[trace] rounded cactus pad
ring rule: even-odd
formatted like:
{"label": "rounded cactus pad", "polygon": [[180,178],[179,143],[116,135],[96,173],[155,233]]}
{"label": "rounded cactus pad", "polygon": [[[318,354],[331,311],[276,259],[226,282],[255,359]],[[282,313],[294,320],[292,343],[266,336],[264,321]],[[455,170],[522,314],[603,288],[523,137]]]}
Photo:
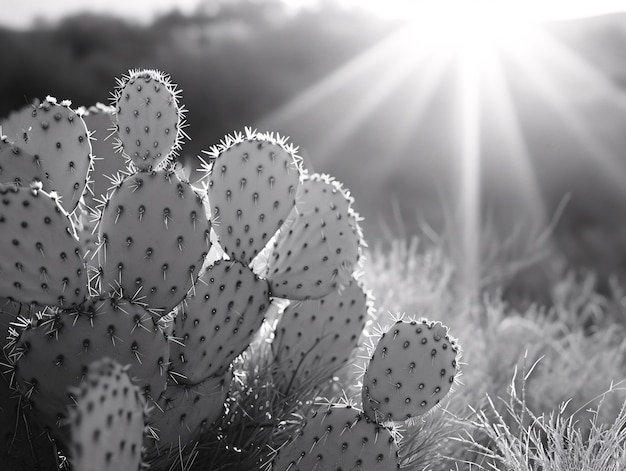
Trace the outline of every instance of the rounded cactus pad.
{"label": "rounded cactus pad", "polygon": [[75,306],[83,302],[87,295],[87,275],[84,267],[80,245],[76,237],[72,223],[55,196],[45,192],[37,186],[26,188],[0,184],[0,266],[0,295],[23,303],[65,307]]}
{"label": "rounded cactus pad", "polygon": [[335,372],[349,361],[353,351],[357,346],[362,332],[372,309],[372,301],[359,282],[352,278],[341,292],[335,291],[321,299],[292,302],[286,308],[277,325],[272,347],[279,373],[287,379],[285,385],[290,384],[296,389],[300,382],[312,376],[318,382],[332,377]]}
{"label": "rounded cactus pad", "polygon": [[262,249],[281,226],[294,206],[297,189],[300,177],[300,164],[294,148],[288,146],[285,139],[268,134],[257,133],[248,129],[245,134],[237,134],[227,137],[222,145],[214,147],[206,153],[211,157],[211,164],[206,164],[209,200],[215,225],[215,230],[226,253],[232,258],[248,264]]}
{"label": "rounded cactus pad", "polygon": [[186,383],[197,383],[212,375],[219,375],[228,369],[232,361],[247,348],[254,335],[261,326],[270,303],[269,287],[267,281],[258,278],[251,269],[239,262],[230,260],[222,260],[209,267],[200,277],[196,285],[185,301],[174,321],[174,336],[180,340],[172,344],[171,361],[173,370],[185,377],[179,381]]}
{"label": "rounded cactus pad", "polygon": [[151,316],[143,307],[124,300],[104,298],[89,301],[80,311],[72,312],[59,311],[42,315],[32,326],[25,329],[16,341],[12,355],[14,359],[16,384],[20,392],[31,401],[35,416],[51,430],[52,434],[63,441],[67,439],[66,419],[68,407],[74,403],[75,397],[67,392],[69,387],[77,387],[86,379],[92,362],[108,357],[129,368],[128,372],[133,382],[148,400],[155,400],[166,387],[169,352],[169,343],[161,329],[156,326]]}
{"label": "rounded cactus pad", "polygon": [[444,396],[450,391],[458,372],[458,357],[460,350],[454,339],[450,338],[448,328],[439,322],[432,322],[422,319],[408,322],[400,320],[382,334],[368,364],[363,380],[362,398],[364,411],[371,419],[379,422],[392,421],[402,421],[422,415],[437,405]]}
{"label": "rounded cactus pad", "polygon": [[118,81],[113,101],[117,125],[117,148],[140,170],[158,169],[178,153],[184,137],[184,110],[178,103],[180,92],[172,82],[168,75],[156,70],[145,69],[141,70],[132,70]]}
{"label": "rounded cactus pad", "polygon": [[128,369],[111,359],[105,358],[91,364],[87,375],[79,387],[72,388],[70,392],[76,400],[76,407],[69,410],[69,424],[71,439],[70,450],[72,469],[79,471],[114,471],[121,470],[138,471],[142,462],[142,448],[145,424],[145,401],[139,389],[130,379]]}
{"label": "rounded cactus pad", "polygon": [[196,385],[169,384],[167,388],[160,396],[147,421],[148,426],[151,432],[146,441],[147,455],[148,459],[158,455],[167,455],[171,452],[177,454],[180,448],[185,446],[198,437],[210,427],[213,422],[221,417],[232,379],[232,372],[228,371],[221,375],[210,377]]}
{"label": "rounded cactus pad", "polygon": [[267,267],[266,277],[270,282],[274,296],[297,300],[320,298],[347,285],[353,272],[357,269],[361,259],[361,248],[365,245],[359,223],[359,217],[352,208],[353,200],[348,193],[337,181],[326,175],[313,174],[304,178],[298,190],[295,207],[291,212],[284,226],[277,235]]}
{"label": "rounded cactus pad", "polygon": [[136,173],[121,181],[102,210],[99,226],[100,246],[98,250],[98,259],[101,269],[100,283],[102,292],[122,292],[125,296],[146,303],[152,312],[158,315],[165,315],[182,301],[194,283],[210,247],[210,224],[207,218],[202,197],[187,183],[179,180],[177,176],[168,170]]}
{"label": "rounded cactus pad", "polygon": [[90,133],[92,140],[93,165],[89,175],[89,183],[84,195],[85,201],[92,208],[97,206],[98,202],[103,200],[112,186],[117,175],[128,170],[126,160],[120,153],[115,151],[112,135],[115,108],[99,103],[85,110],[82,116]]}
{"label": "rounded cactus pad", "polygon": [[91,164],[91,144],[87,128],[81,116],[71,108],[69,101],[57,102],[53,97],[47,97],[42,103],[26,107],[12,114],[0,124],[8,140],[33,157],[47,177],[42,182],[46,191],[56,191],[64,208],[71,213],[76,207],[87,183],[87,177]]}
{"label": "rounded cactus pad", "polygon": [[398,458],[398,446],[388,429],[369,420],[366,416],[350,405],[324,405],[314,410],[309,415],[298,437],[291,443],[280,449],[272,464],[272,471],[337,471],[360,470],[383,470],[387,471],[399,469]]}

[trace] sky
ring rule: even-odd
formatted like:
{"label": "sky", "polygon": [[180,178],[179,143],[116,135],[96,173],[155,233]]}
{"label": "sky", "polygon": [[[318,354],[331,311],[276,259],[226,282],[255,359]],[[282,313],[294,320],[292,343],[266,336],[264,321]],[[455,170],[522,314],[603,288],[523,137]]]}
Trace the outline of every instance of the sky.
{"label": "sky", "polygon": [[[87,1],[71,0],[0,0],[1,12],[0,25],[20,29],[28,28],[37,18],[53,22],[68,15],[87,11],[95,13],[106,13],[121,16],[144,24],[156,16],[177,9],[184,13],[192,13],[200,0],[91,0]],[[538,15],[546,19],[558,19],[594,15],[626,10],[626,0],[497,0],[498,5],[507,4],[515,8],[521,5],[526,9],[528,4],[534,4],[539,11]],[[383,17],[398,17],[410,12],[415,13],[438,0],[335,0],[347,6],[360,5]],[[289,6],[314,5],[318,0],[283,0]],[[472,0],[464,0],[465,5]],[[478,2],[486,3],[482,0],[474,0]]]}

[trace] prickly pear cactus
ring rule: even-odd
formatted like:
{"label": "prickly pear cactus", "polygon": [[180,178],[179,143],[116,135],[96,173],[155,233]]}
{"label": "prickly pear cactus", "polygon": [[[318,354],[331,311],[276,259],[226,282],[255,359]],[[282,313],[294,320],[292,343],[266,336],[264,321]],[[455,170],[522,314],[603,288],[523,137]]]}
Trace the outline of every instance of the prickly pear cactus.
{"label": "prickly pear cactus", "polygon": [[72,466],[75,471],[116,471],[121,470],[138,471],[142,463],[142,448],[145,424],[145,400],[142,396],[140,390],[130,379],[128,369],[107,357],[89,365],[89,371],[80,386],[71,389],[70,393],[76,402],[76,406],[69,410],[69,425],[71,436],[70,450]]}
{"label": "prickly pear cactus", "polygon": [[458,372],[458,361],[459,349],[455,340],[449,336],[448,328],[439,322],[433,322],[421,319],[408,322],[400,320],[382,335],[370,359],[363,380],[362,396],[364,412],[373,420],[378,422],[393,421],[401,421],[422,415],[437,405],[444,396],[450,391]]}
{"label": "prickly pear cactus", "polygon": [[293,471],[392,470],[398,469],[398,447],[388,429],[371,421],[362,413],[350,405],[339,404],[335,405],[325,405],[313,410],[296,439],[291,443],[280,449],[272,464],[272,471]]}
{"label": "prickly pear cactus", "polygon": [[117,130],[117,148],[126,158],[130,159],[135,167],[141,170],[157,169],[163,167],[179,151],[184,137],[184,110],[178,103],[179,92],[166,74],[155,70],[132,70],[118,81],[118,86],[114,94],[114,101]]}
{"label": "prickly pear cactus", "polygon": [[214,147],[208,153],[211,163],[204,166],[207,173],[209,199],[213,218],[216,222],[215,229],[220,238],[220,243],[230,257],[248,264],[261,250],[273,235],[280,228],[294,206],[300,175],[300,161],[293,147],[288,146],[285,139],[268,134],[258,133],[247,128],[245,135],[240,133],[233,136],[228,136],[222,144]]}
{"label": "prickly pear cactus", "polygon": [[172,344],[171,358],[173,370],[182,376],[181,382],[191,384],[197,383],[210,376],[223,374],[229,367],[234,358],[246,349],[263,322],[265,313],[271,302],[268,283],[255,275],[251,269],[237,261],[222,260],[209,267],[201,276],[174,321],[174,336],[179,341]]}
{"label": "prickly pear cactus", "polygon": [[144,307],[126,300],[106,298],[91,300],[79,310],[73,312],[57,311],[41,314],[31,327],[26,328],[15,342],[13,353],[15,365],[15,378],[17,389],[31,402],[33,411],[39,420],[50,429],[51,433],[63,442],[67,440],[67,430],[63,426],[67,408],[76,399],[67,393],[68,388],[80,385],[88,375],[91,362],[108,356],[123,365],[129,365],[129,375],[149,401],[154,401],[166,387],[169,343],[160,327],[155,324],[151,316]]}
{"label": "prickly pear cactus", "polygon": [[0,294],[22,303],[69,307],[75,306],[83,302],[87,295],[87,275],[84,267],[80,245],[75,234],[73,225],[54,194],[45,193],[38,184],[29,188],[17,187],[11,184],[5,185],[0,184],[0,273]]}
{"label": "prickly pear cactus", "polygon": [[335,291],[321,299],[291,302],[284,311],[276,327],[272,347],[278,372],[284,376],[287,381],[278,381],[287,387],[297,389],[300,382],[312,376],[319,382],[330,379],[339,368],[349,363],[353,350],[357,347],[366,322],[372,316],[373,300],[356,279],[351,278],[348,284],[341,292]]}
{"label": "prickly pear cactus", "polygon": [[[329,175],[304,174],[296,150],[284,137],[248,130],[228,136],[199,162],[201,178],[192,185],[186,180],[191,172],[174,161],[185,136],[184,108],[178,103],[179,93],[167,75],[153,70],[132,70],[118,82],[111,107],[99,106],[77,112],[51,98],[18,112],[1,122],[0,158],[0,326],[3,337],[10,336],[0,360],[13,389],[0,388],[0,440],[13,430],[6,423],[24,423],[10,438],[12,448],[0,448],[2,463],[22,469],[62,468],[68,455],[75,471],[94,469],[138,469],[144,459],[154,469],[190,468],[199,455],[212,455],[198,469],[256,469],[268,460],[277,439],[297,429],[293,417],[305,414],[318,390],[308,387],[345,367],[366,323],[373,317],[372,301],[357,280],[365,245],[351,195]],[[396,324],[375,349],[363,379],[363,412],[345,404],[324,405],[310,415],[294,442],[279,448],[272,470],[396,470],[398,447],[386,422],[421,415],[445,395],[456,375],[458,349],[441,324],[418,321]],[[275,331],[271,331],[283,306],[288,305]],[[220,462],[219,453],[236,459]]]}
{"label": "prickly pear cactus", "polygon": [[101,267],[100,280],[100,291],[111,292],[122,291],[126,296],[136,298],[150,306],[151,311],[157,315],[165,315],[184,299],[188,291],[193,285],[210,248],[210,224],[207,218],[202,197],[187,183],[179,180],[175,174],[168,170],[134,173],[121,181],[103,207],[99,224],[100,246],[98,250],[98,259]]}
{"label": "prickly pear cactus", "polygon": [[358,269],[364,243],[359,223],[360,218],[352,208],[353,200],[345,189],[337,181],[326,175],[313,174],[304,178],[298,189],[295,206],[289,215],[286,222],[277,235],[268,264],[266,276],[270,282],[273,294],[278,297],[300,300],[320,298],[347,285],[353,272]]}
{"label": "prickly pear cactus", "polygon": [[70,107],[71,103],[67,101],[58,102],[53,97],[48,97],[41,103],[26,107],[10,115],[7,119],[0,122],[0,126],[9,141],[18,146],[25,152],[31,155],[48,177],[42,180],[46,192],[56,191],[63,206],[68,213],[74,212],[87,183],[87,177],[91,164],[91,146],[89,134],[81,116]]}

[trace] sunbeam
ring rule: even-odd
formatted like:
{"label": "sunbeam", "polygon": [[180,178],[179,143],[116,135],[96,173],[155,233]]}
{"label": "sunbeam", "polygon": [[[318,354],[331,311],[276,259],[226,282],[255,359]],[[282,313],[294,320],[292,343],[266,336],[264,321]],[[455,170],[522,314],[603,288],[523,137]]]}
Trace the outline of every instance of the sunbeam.
{"label": "sunbeam", "polygon": [[[515,200],[515,213],[511,217],[517,221],[528,218],[525,222],[530,232],[541,230],[547,226],[548,217],[535,172],[531,163],[531,156],[526,143],[508,82],[500,62],[497,57],[493,56],[483,70],[483,90],[487,90],[488,94],[485,98],[485,114],[490,113],[491,128],[494,132],[487,134],[484,139],[493,139],[494,144],[488,146],[494,155],[485,155],[486,179],[491,180],[499,180],[499,185],[504,188]],[[510,203],[511,197],[506,201]]]}
{"label": "sunbeam", "polygon": [[[307,126],[312,127],[314,133],[324,137],[323,142],[316,150],[316,161],[322,165],[335,156],[336,151],[340,144],[356,135],[364,121],[378,110],[389,96],[397,89],[400,82],[417,69],[422,68],[426,71],[424,80],[420,80],[424,91],[412,95],[419,97],[414,103],[416,109],[408,114],[415,116],[407,124],[400,126],[400,134],[404,135],[410,130],[410,126],[427,105],[431,93],[447,67],[449,58],[438,55],[433,55],[432,42],[428,41],[414,44],[415,30],[411,27],[401,29],[293,98],[278,109],[263,117],[258,124],[261,128],[270,129],[283,127],[287,123],[302,119],[307,119]],[[407,45],[411,45],[410,51]]]}
{"label": "sunbeam", "polygon": [[472,48],[465,48],[459,55],[459,91],[460,141],[461,145],[459,154],[461,214],[461,271],[466,294],[472,298],[478,294],[479,290],[480,272],[481,195],[480,187],[481,179],[481,142],[480,77],[477,63],[473,55],[481,52]]}
{"label": "sunbeam", "polygon": [[[616,154],[606,146],[601,138],[601,125],[595,120],[589,120],[580,108],[576,106],[577,100],[592,101],[590,97],[599,94],[606,95],[604,103],[622,110],[622,114],[626,113],[626,96],[622,90],[617,89],[601,74],[585,61],[577,56],[570,50],[546,35],[541,41],[542,47],[531,57],[529,51],[511,56],[520,69],[531,82],[533,91],[539,93],[557,114],[559,119],[570,131],[570,136],[586,150],[585,154],[609,184],[616,188],[623,188],[623,183],[626,179],[626,169]],[[545,71],[545,70],[559,70],[558,79]],[[579,89],[581,96],[572,101]],[[614,122],[612,126],[619,124]]]}
{"label": "sunbeam", "polygon": [[[548,196],[562,198],[550,184],[550,175],[566,174],[583,152],[596,160],[613,188],[626,181],[626,171],[613,149],[604,144],[598,120],[591,122],[583,114],[595,100],[610,101],[613,108],[626,115],[626,94],[599,71],[547,33],[543,20],[576,15],[572,2],[546,5],[541,2],[476,1],[444,0],[440,2],[386,2],[375,0],[357,3],[369,9],[403,7],[409,19],[400,23],[398,30],[264,117],[258,124],[262,128],[296,129],[313,137],[307,145],[317,168],[356,172],[365,182],[358,200],[377,205],[379,213],[396,198],[395,214],[430,216],[429,210],[421,211],[422,197],[435,188],[445,206],[439,212],[453,209],[454,222],[438,215],[440,229],[452,222],[462,278],[470,298],[480,292],[482,228],[486,221],[484,210],[495,211],[502,230],[517,230],[522,226],[525,237],[539,233],[549,225]],[[376,186],[390,190],[387,205],[367,198],[367,191]],[[355,152],[356,160],[347,159],[341,164],[343,152]],[[394,184],[398,182],[414,187],[413,194]],[[560,127],[548,126],[552,114]],[[567,150],[577,151],[566,163]],[[552,149],[547,143],[553,143],[559,150]]]}

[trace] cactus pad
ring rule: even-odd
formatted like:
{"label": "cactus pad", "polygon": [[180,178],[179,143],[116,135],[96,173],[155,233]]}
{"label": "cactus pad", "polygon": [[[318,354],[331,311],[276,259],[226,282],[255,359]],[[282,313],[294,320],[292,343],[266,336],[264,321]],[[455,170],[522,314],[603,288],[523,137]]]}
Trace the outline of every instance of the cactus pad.
{"label": "cactus pad", "polygon": [[179,151],[184,135],[184,111],[178,103],[180,91],[175,88],[167,74],[154,70],[132,70],[118,82],[118,87],[114,95],[118,137],[117,147],[139,170],[157,169],[162,167]]}
{"label": "cactus pad", "polygon": [[165,315],[180,302],[194,283],[210,247],[210,224],[207,219],[202,197],[195,193],[188,183],[180,181],[175,174],[163,170],[156,172],[142,172],[129,176],[118,185],[102,211],[99,229],[101,241],[98,257],[101,268],[101,291],[122,292],[128,297],[139,299],[148,305],[153,313]]}
{"label": "cactus pad", "polygon": [[9,297],[19,302],[70,307],[82,303],[87,295],[87,278],[83,263],[80,245],[76,237],[72,223],[54,195],[47,194],[37,186],[30,188],[19,188],[10,184],[0,186],[0,275],[0,296]]}
{"label": "cactus pad", "polygon": [[72,389],[71,393],[76,400],[76,407],[69,410],[69,424],[72,440],[70,446],[72,468],[77,471],[116,471],[121,470],[138,471],[142,462],[142,447],[145,423],[144,414],[145,402],[138,387],[131,382],[127,368],[108,358],[89,364],[89,372],[80,386]]}
{"label": "cactus pad", "polygon": [[324,405],[314,411],[309,415],[301,432],[294,442],[281,448],[273,462],[272,471],[319,471],[394,470],[398,469],[398,447],[388,429],[372,422],[355,408],[348,405]]}
{"label": "cactus pad", "polygon": [[438,322],[431,322],[423,319],[418,321],[398,321],[382,335],[371,357],[364,376],[362,393],[364,411],[371,419],[379,422],[390,421],[401,421],[422,415],[437,405],[450,390],[456,378],[459,349],[454,340],[449,337],[448,328]]}
{"label": "cactus pad", "polygon": [[356,280],[352,278],[341,294],[336,290],[322,299],[293,302],[286,308],[277,325],[272,347],[279,370],[288,379],[287,383],[296,388],[298,383],[312,375],[318,382],[330,378],[340,368],[348,363],[353,351],[357,346],[361,335],[372,308],[372,300]]}
{"label": "cactus pad", "polygon": [[267,266],[267,277],[271,285],[273,295],[290,299],[311,299],[323,297],[333,291],[339,290],[348,283],[352,273],[356,270],[361,259],[361,251],[364,244],[358,216],[352,208],[352,199],[339,183],[326,175],[315,174],[304,178],[299,188],[295,206],[277,237]]}
{"label": "cactus pad", "polygon": [[60,103],[48,96],[41,104],[28,106],[12,114],[0,124],[9,141],[13,143],[32,156],[48,177],[43,182],[44,190],[57,192],[66,211],[71,213],[75,209],[84,190],[91,163],[91,144],[86,126],[81,116],[72,109],[67,101]]}
{"label": "cactus pad", "polygon": [[49,315],[44,315],[31,327],[24,330],[16,342],[13,355],[15,359],[15,375],[19,391],[32,402],[34,414],[62,441],[66,438],[65,428],[59,430],[57,426],[65,424],[67,406],[72,404],[75,398],[67,393],[67,389],[81,384],[89,372],[89,366],[93,361],[108,357],[123,365],[129,365],[129,375],[147,398],[155,400],[166,387],[169,352],[169,343],[163,333],[155,324],[151,316],[143,307],[124,300],[105,298],[91,301],[79,312],[54,312]]}
{"label": "cactus pad", "polygon": [[220,243],[230,257],[248,264],[262,249],[283,223],[295,204],[296,191],[300,179],[299,162],[293,149],[287,146],[284,139],[246,130],[246,135],[240,134],[228,137],[223,145],[215,147],[208,153],[212,159],[212,166],[207,166],[209,199],[216,232],[220,238]]}
{"label": "cactus pad", "polygon": [[270,304],[269,287],[266,281],[260,279],[246,266],[236,261],[222,260],[209,267],[202,275],[174,321],[174,336],[180,339],[181,344],[176,343],[172,345],[171,358],[173,370],[186,377],[184,383],[196,383],[209,376],[222,374],[236,357],[246,349],[264,320],[265,313]]}

